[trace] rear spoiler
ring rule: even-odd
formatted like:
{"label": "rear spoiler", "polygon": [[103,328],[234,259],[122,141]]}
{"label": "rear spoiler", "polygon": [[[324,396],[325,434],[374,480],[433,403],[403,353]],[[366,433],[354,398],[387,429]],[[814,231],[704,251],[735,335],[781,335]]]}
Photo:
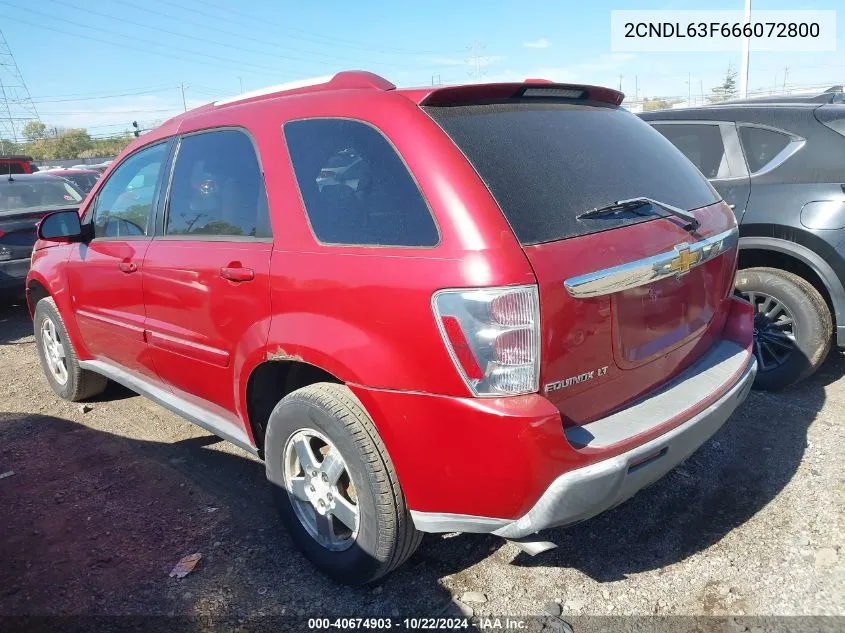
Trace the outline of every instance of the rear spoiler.
{"label": "rear spoiler", "polygon": [[625,96],[622,92],[604,87],[588,85],[556,83],[541,79],[528,79],[522,83],[497,83],[451,86],[433,90],[420,101],[419,105],[439,107],[478,104],[499,103],[515,101],[526,102],[561,102],[584,101],[604,103],[616,106],[621,104]]}
{"label": "rear spoiler", "polygon": [[828,104],[820,107],[814,110],[814,116],[819,122],[843,136],[845,136],[845,107],[837,104]]}

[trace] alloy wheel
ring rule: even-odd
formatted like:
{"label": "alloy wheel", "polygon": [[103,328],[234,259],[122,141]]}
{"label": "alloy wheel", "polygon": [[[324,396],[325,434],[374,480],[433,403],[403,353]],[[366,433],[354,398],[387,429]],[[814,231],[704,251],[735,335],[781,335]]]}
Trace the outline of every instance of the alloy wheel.
{"label": "alloy wheel", "polygon": [[754,326],[754,353],[758,363],[759,371],[764,372],[773,370],[784,364],[795,349],[798,330],[792,314],[781,301],[769,294],[757,291],[740,293],[742,297],[749,301],[755,307]]}
{"label": "alloy wheel", "polygon": [[64,345],[52,319],[47,317],[42,321],[41,328],[41,338],[45,361],[49,372],[59,384],[64,385],[68,379],[68,373],[66,361],[66,353]]}
{"label": "alloy wheel", "polygon": [[296,516],[311,536],[322,546],[333,551],[346,550],[354,544],[358,533],[360,516],[356,492],[345,461],[339,451],[326,436],[312,429],[300,429],[289,437],[284,449],[284,483]]}

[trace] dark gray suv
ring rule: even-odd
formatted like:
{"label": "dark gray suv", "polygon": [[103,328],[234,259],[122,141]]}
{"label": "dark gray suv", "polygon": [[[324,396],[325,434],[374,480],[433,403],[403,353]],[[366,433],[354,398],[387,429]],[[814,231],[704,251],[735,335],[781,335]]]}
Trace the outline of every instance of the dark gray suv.
{"label": "dark gray suv", "polygon": [[810,376],[824,360],[832,342],[845,349],[845,147],[845,94],[840,86],[816,95],[752,99],[700,107],[649,112],[640,114],[693,162],[734,210],[740,225],[739,262],[736,291],[756,306],[755,347],[759,368],[755,387],[776,390]]}

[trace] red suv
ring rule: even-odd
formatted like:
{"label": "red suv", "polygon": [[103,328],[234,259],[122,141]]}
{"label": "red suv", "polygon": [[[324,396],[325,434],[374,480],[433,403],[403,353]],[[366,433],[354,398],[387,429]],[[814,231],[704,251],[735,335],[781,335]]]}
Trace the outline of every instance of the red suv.
{"label": "red suv", "polygon": [[40,359],[53,390],[70,401],[91,397],[113,379],[264,459],[290,536],[316,566],[342,582],[368,583],[401,564],[416,548],[423,532],[485,532],[531,544],[539,529],[576,523],[624,501],[686,458],[722,425],[748,393],[757,367],[752,352],[752,307],[732,296],[738,232],[732,211],[672,144],[619,105],[624,95],[611,89],[540,81],[402,90],[370,73],[348,72],[318,84],[280,87],[210,104],[174,118],[134,142],[111,166],[79,211],[52,214],[42,221],[27,287]]}
{"label": "red suv", "polygon": [[23,155],[0,155],[0,174],[10,175],[29,174],[40,171],[33,161],[32,157]]}

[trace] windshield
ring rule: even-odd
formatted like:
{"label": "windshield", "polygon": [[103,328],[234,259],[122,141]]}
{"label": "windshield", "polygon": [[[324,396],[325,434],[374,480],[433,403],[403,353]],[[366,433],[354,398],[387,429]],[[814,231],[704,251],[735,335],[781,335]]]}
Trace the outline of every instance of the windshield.
{"label": "windshield", "polygon": [[11,180],[0,178],[0,213],[21,210],[46,210],[76,206],[82,201],[83,197],[71,184],[60,179],[52,180]]}
{"label": "windshield", "polygon": [[669,142],[637,117],[622,109],[568,104],[536,104],[520,103],[449,107],[430,107],[425,110],[447,133],[472,164],[493,195],[521,243],[525,245],[557,240],[655,219],[632,212],[599,218],[577,218],[584,212],[626,199],[648,197],[688,211],[718,202],[719,196],[692,164]]}

